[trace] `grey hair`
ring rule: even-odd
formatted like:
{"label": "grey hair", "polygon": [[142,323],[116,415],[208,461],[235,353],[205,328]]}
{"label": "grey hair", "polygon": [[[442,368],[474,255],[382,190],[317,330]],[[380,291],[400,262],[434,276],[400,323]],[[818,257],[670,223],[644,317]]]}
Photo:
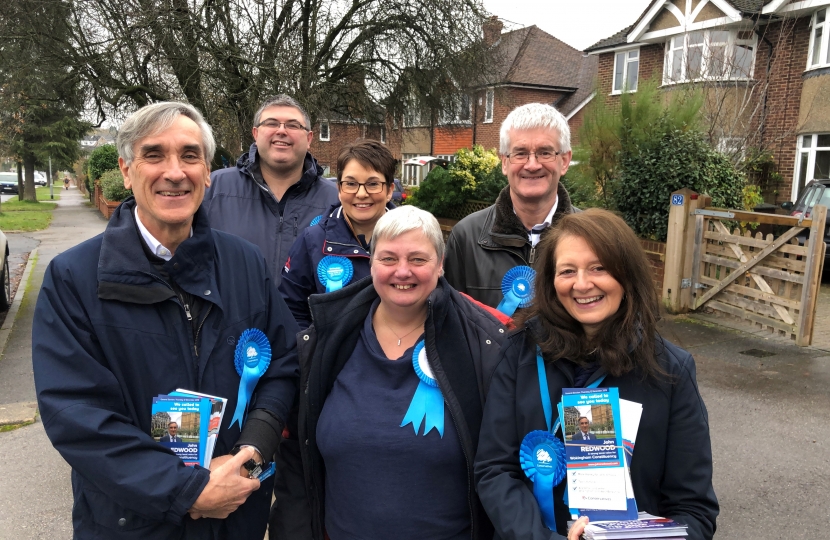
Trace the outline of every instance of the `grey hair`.
{"label": "grey hair", "polygon": [[311,126],[310,117],[306,111],[296,100],[285,94],[278,95],[269,97],[261,106],[255,115],[253,124],[256,128],[259,124],[262,113],[269,107],[291,107],[297,109],[303,116],[306,128],[310,130]]}
{"label": "grey hair", "polygon": [[567,120],[560,112],[550,105],[539,103],[531,103],[518,107],[509,113],[502,124],[500,130],[500,153],[504,155],[510,152],[511,143],[508,131],[513,130],[526,130],[543,128],[557,131],[560,146],[557,150],[561,152],[571,152],[570,135],[570,130]]}
{"label": "grey hair", "polygon": [[445,250],[445,245],[442,232],[438,221],[431,213],[411,205],[406,205],[386,212],[377,222],[374,228],[370,247],[372,258],[374,254],[374,249],[381,240],[392,240],[412,230],[420,230],[436,250],[439,262],[443,262]]}
{"label": "grey hair", "polygon": [[120,129],[116,139],[116,144],[119,156],[130,166],[134,158],[134,146],[142,139],[159,133],[170,127],[180,115],[194,121],[200,129],[205,162],[209,165],[213,159],[216,145],[212,130],[200,112],[190,104],[179,102],[159,102],[143,107],[128,117]]}

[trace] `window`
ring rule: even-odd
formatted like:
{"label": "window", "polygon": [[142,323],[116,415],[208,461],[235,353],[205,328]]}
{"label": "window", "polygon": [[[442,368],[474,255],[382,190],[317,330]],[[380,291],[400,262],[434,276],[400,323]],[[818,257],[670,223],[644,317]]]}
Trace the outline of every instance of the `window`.
{"label": "window", "polygon": [[328,121],[320,121],[320,126],[319,141],[330,141],[330,126]]}
{"label": "window", "polygon": [[380,142],[384,144],[386,144],[386,129],[383,125],[380,128]]}
{"label": "window", "polygon": [[634,92],[637,90],[639,61],[639,48],[635,50],[620,52],[615,55],[615,62],[613,88],[613,94],[622,93],[623,91]]}
{"label": "window", "polygon": [[756,38],[753,32],[745,31],[708,30],[692,32],[670,38],[666,45],[664,68],[664,84],[702,80],[739,80],[752,78],[752,73]]}
{"label": "window", "polygon": [[826,17],[827,13],[827,9],[823,9],[816,12],[813,16],[811,23],[812,30],[811,35],[808,56],[808,69],[830,65],[830,48],[828,48],[828,38],[830,35],[830,31]]}
{"label": "window", "polygon": [[794,200],[798,197],[806,184],[812,180],[821,179],[830,179],[830,134],[810,134],[799,137],[799,157],[793,196]]}
{"label": "window", "polygon": [[459,94],[449,98],[444,107],[441,113],[439,123],[444,124],[462,124],[471,122],[472,103],[470,96],[466,94]]}
{"label": "window", "polygon": [[485,96],[485,104],[484,123],[492,123],[494,115],[494,88],[487,88]]}

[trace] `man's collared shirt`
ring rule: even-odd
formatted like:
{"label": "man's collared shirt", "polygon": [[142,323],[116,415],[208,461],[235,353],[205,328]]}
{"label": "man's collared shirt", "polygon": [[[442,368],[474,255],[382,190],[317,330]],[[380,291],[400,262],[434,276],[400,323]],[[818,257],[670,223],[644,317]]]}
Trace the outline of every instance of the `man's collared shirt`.
{"label": "man's collared shirt", "polygon": [[532,227],[532,229],[527,233],[532,246],[535,247],[541,239],[541,235],[546,228],[550,226],[555,212],[558,206],[559,197],[557,197],[550,211],[543,222]]}
{"label": "man's collared shirt", "polygon": [[[135,220],[144,241],[151,251],[152,253],[166,261],[168,261],[174,256],[169,249],[165,247],[149,232],[141,221],[139,217],[137,209],[134,213]],[[189,236],[193,237],[193,228],[191,227]]]}

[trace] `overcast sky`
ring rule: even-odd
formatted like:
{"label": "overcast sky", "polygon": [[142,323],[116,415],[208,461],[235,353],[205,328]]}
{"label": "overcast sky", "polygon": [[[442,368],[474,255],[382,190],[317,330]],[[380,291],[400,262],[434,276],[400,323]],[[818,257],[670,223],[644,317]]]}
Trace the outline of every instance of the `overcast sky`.
{"label": "overcast sky", "polygon": [[482,0],[486,9],[506,22],[505,30],[534,25],[577,49],[582,50],[602,39],[611,35],[633,23],[646,8],[652,0]]}

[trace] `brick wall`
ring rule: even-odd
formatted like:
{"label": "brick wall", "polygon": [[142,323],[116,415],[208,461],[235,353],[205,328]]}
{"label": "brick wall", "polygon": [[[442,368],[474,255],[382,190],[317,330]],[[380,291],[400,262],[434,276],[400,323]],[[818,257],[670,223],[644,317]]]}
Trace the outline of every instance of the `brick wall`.
{"label": "brick wall", "polygon": [[473,141],[473,128],[470,126],[439,126],[434,128],[434,134],[432,155],[451,155],[461,148],[471,148]]}
{"label": "brick wall", "polygon": [[[662,77],[664,57],[664,44],[651,44],[640,46],[640,58],[638,74],[638,81],[645,81],[655,77]],[[606,103],[614,108],[619,107],[620,95],[610,95],[613,89],[614,64],[616,52],[607,52],[599,55],[598,78],[599,92],[606,96]]]}
{"label": "brick wall", "polygon": [[[502,123],[506,117],[512,110],[521,105],[535,102],[553,104],[564,94],[560,92],[547,90],[534,90],[510,87],[500,87],[495,89],[494,100],[493,123],[483,123],[485,110],[485,95],[484,90],[475,96],[475,144],[481,145],[486,149],[499,149],[499,131]],[[483,105],[477,105],[480,97]]]}
{"label": "brick wall", "polygon": [[[321,166],[329,168],[328,176],[333,177],[337,174],[336,166],[337,158],[343,146],[347,144],[364,138],[380,140],[380,126],[351,123],[329,123],[330,141],[320,141],[319,123],[314,125],[314,137],[310,146],[309,150]],[[401,160],[401,130],[386,126],[386,145],[397,160]]]}
{"label": "brick wall", "polygon": [[647,257],[651,266],[655,286],[658,290],[658,294],[662,294],[662,290],[664,275],[666,248],[666,243],[651,240],[640,239],[641,245],[646,252]]}
{"label": "brick wall", "polygon": [[[767,89],[766,122],[761,144],[772,152],[783,181],[778,189],[777,203],[790,199],[793,181],[797,138],[796,133],[803,82],[802,76],[806,68],[810,34],[810,14],[807,16],[796,19],[788,19],[768,25],[763,31],[763,35],[773,46]],[[762,85],[767,83],[767,64],[770,57],[768,43],[759,39],[755,67],[755,77]]]}

